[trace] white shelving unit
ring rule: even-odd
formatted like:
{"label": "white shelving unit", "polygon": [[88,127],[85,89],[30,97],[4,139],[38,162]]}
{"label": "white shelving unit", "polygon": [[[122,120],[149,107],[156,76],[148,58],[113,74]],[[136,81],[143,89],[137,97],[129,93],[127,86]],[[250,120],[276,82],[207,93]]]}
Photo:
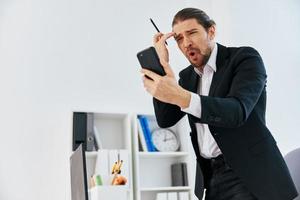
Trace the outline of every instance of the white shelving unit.
{"label": "white shelving unit", "polygon": [[[185,191],[189,193],[189,199],[192,200],[193,196],[194,179],[193,174],[191,171],[192,168],[191,163],[193,163],[190,156],[191,155],[189,130],[187,129],[186,122],[184,119],[180,121],[174,126],[170,128],[177,136],[180,142],[180,149],[175,152],[142,152],[139,150],[138,125],[138,115],[134,114],[132,120],[133,147],[134,181],[134,188],[135,200],[155,200],[157,192],[180,192]],[[187,163],[188,182],[189,182],[188,186],[172,186],[171,165],[178,162],[183,162]],[[153,115],[145,115],[152,120],[156,117]]]}
{"label": "white shelving unit", "polygon": [[[180,142],[180,147],[178,151],[174,152],[145,152],[139,151],[138,130],[138,123],[137,114],[123,113],[109,113],[93,112],[94,116],[94,125],[97,127],[102,144],[102,149],[109,150],[120,150],[124,149],[128,151],[129,173],[128,182],[126,186],[98,186],[89,190],[91,200],[100,200],[105,199],[109,200],[114,199],[124,199],[123,197],[127,195],[126,200],[156,200],[156,194],[160,192],[189,192],[189,200],[194,200],[194,173],[195,169],[193,165],[195,161],[194,155],[190,141],[189,130],[186,119],[179,121],[175,126],[171,127],[172,131],[175,132]],[[187,163],[188,182],[189,182],[188,186],[172,186],[171,169],[171,164],[182,162]],[[95,169],[98,153],[99,152],[94,151],[90,152],[86,152],[87,174],[88,179],[95,173]],[[155,115],[145,115],[151,119],[155,119]],[[88,180],[88,186],[90,189],[90,183]],[[123,198],[118,198],[118,194],[122,197]]]}
{"label": "white shelving unit", "polygon": [[[118,197],[118,192],[124,200],[124,194],[128,194],[126,200],[133,200],[133,176],[132,166],[133,168],[132,158],[131,127],[131,118],[130,114],[114,113],[94,113],[94,125],[98,128],[99,136],[102,142],[102,149],[109,150],[120,150],[124,149],[128,151],[128,155],[129,177],[125,177],[128,179],[126,186],[98,186],[93,188],[89,190],[90,198],[93,200],[98,199],[96,200],[109,199]],[[95,166],[97,158],[98,153],[95,151],[91,152],[86,152],[87,174],[88,179],[94,174],[95,170]],[[90,189],[90,184],[88,180],[88,186]]]}

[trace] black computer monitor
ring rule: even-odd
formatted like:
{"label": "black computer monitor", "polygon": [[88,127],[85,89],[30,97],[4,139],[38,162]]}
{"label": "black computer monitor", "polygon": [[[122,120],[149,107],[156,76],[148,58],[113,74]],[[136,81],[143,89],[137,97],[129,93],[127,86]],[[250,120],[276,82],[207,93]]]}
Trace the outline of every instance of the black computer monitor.
{"label": "black computer monitor", "polygon": [[80,144],[70,157],[70,161],[71,181],[71,199],[74,200],[88,200],[88,191],[86,169],[86,164],[85,153],[82,144]]}

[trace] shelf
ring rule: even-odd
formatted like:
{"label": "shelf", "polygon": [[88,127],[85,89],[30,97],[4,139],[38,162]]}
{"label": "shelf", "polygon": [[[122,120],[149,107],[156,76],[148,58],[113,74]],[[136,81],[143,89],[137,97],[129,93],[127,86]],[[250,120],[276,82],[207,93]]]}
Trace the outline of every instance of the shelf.
{"label": "shelf", "polygon": [[190,154],[187,152],[139,152],[139,154],[138,155],[142,158],[163,158],[178,157],[182,157],[187,156]]}
{"label": "shelf", "polygon": [[187,186],[175,186],[173,187],[157,187],[143,188],[139,189],[143,192],[147,192],[158,191],[187,191],[191,189],[191,187]]}

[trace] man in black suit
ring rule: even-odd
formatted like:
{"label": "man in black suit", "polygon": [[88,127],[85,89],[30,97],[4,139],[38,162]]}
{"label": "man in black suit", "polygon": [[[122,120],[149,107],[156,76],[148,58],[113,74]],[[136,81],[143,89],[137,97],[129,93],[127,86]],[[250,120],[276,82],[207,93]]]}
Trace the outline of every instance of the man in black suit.
{"label": "man in black suit", "polygon": [[[228,48],[214,42],[216,23],[201,10],[193,8],[187,8],[178,12],[174,17],[172,25],[172,32],[165,34],[159,33],[154,36],[154,45],[167,75],[161,76],[143,68],[141,72],[152,79],[143,76],[144,87],[154,97],[153,102],[156,116],[159,126],[164,128],[173,126],[187,113],[191,130],[190,134],[197,160],[195,193],[200,200],[203,196],[204,188],[206,188],[205,200],[248,200],[252,199],[267,200],[290,200],[297,196],[297,192],[293,183],[286,165],[273,137],[265,124],[266,94],[266,73],[263,62],[258,52],[251,47]],[[181,71],[178,85],[169,63],[168,51],[164,43],[170,37],[174,37],[180,49],[189,61],[191,65]]]}

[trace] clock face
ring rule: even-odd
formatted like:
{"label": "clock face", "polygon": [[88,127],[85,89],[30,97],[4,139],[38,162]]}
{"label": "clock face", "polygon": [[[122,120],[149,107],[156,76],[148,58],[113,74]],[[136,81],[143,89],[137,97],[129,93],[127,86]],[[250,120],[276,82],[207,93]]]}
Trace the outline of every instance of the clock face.
{"label": "clock face", "polygon": [[154,145],[158,151],[167,152],[173,151],[177,151],[179,147],[179,142],[175,134],[171,130],[167,129],[156,129],[158,130],[154,130],[152,134],[152,140]]}

